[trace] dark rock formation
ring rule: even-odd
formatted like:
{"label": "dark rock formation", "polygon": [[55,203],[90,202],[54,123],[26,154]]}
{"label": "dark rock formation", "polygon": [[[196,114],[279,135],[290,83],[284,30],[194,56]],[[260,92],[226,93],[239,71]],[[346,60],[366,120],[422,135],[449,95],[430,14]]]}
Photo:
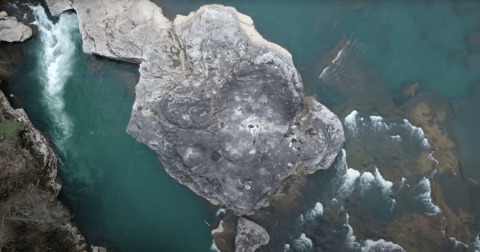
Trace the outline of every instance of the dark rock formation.
{"label": "dark rock formation", "polygon": [[173,22],[164,17],[160,8],[147,0],[135,1],[110,1],[47,1],[50,11],[57,15],[66,9],[72,8],[77,11],[83,40],[83,51],[119,60],[140,63],[140,79],[136,89],[136,98],[127,132],[157,152],[167,171],[174,178],[214,204],[224,205],[239,215],[247,214],[268,204],[267,200],[287,177],[298,174],[308,174],[320,169],[326,169],[332,164],[344,140],[342,125],[336,116],[325,107],[313,99],[304,95],[301,79],[287,50],[263,39],[255,29],[251,18],[238,12],[234,8],[217,5],[206,5],[187,16],[177,16]]}

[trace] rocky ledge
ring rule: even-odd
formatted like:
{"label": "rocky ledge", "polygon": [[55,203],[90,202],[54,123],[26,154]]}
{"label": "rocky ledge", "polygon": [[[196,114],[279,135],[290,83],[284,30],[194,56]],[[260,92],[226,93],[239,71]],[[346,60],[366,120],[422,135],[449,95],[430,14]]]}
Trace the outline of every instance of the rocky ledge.
{"label": "rocky ledge", "polygon": [[308,174],[320,169],[326,169],[332,164],[344,141],[342,124],[332,112],[312,98],[304,95],[302,81],[287,50],[265,40],[255,29],[251,18],[238,12],[233,8],[220,5],[206,5],[186,16],[179,15],[172,21],[163,16],[161,8],[146,0],[94,1],[47,1],[51,13],[57,15],[68,8],[77,11],[84,52],[123,61],[139,63],[141,76],[136,88],[136,98],[127,132],[138,140],[156,151],[166,170],[175,179],[214,204],[224,205],[239,215],[248,214],[267,205],[268,200],[286,178],[299,174]]}
{"label": "rocky ledge", "polygon": [[6,12],[2,11],[0,13],[0,41],[15,42],[22,42],[31,37],[32,35],[32,29],[22,23],[17,21],[16,17],[9,17]]}

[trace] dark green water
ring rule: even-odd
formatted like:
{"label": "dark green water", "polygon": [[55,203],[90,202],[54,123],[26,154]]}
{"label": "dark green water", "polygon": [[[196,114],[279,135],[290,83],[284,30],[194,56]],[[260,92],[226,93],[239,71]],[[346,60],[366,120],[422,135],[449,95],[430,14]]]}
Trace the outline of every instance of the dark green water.
{"label": "dark green water", "polygon": [[[36,9],[41,33],[25,44],[27,58],[15,77],[10,91],[22,99],[17,102],[23,105],[35,124],[53,139],[60,161],[59,173],[63,185],[61,199],[75,214],[75,220],[89,243],[106,246],[112,251],[209,251],[212,241],[209,227],[203,222],[212,220],[212,210],[197,196],[168,176],[163,170],[154,152],[125,133],[134,99],[132,84],[139,73],[136,66],[105,60],[96,59],[83,53],[75,14],[64,14],[56,24],[51,23],[40,9]],[[336,92],[319,78],[318,66],[322,64],[322,56],[345,36],[354,43],[355,59],[361,57],[362,65],[354,71],[375,71],[379,78],[365,79],[361,82],[372,91],[368,99],[375,97],[377,85],[383,85],[393,96],[408,84],[419,82],[421,91],[437,92],[449,101],[459,101],[465,109],[458,113],[457,129],[466,174],[476,181],[480,181],[480,161],[475,153],[479,152],[480,127],[480,114],[475,108],[478,104],[478,96],[472,95],[472,88],[480,77],[480,42],[472,41],[472,34],[480,31],[480,4],[476,2],[427,2],[407,3],[403,1],[378,2],[338,1],[259,1],[247,0],[232,1],[155,0],[171,19],[176,13],[185,15],[204,4],[217,3],[234,6],[241,12],[252,17],[259,32],[268,40],[286,47],[291,53],[296,66],[302,76],[306,90],[328,106],[341,105],[343,92],[356,93],[351,87]],[[469,185],[465,199],[480,210],[480,201],[475,200],[475,192],[480,191],[474,184]],[[321,191],[316,192],[305,208],[311,208],[319,198],[325,200]],[[334,83],[339,86],[343,85],[340,80]],[[297,215],[285,218],[295,220]],[[323,188],[325,192],[332,188]]]}

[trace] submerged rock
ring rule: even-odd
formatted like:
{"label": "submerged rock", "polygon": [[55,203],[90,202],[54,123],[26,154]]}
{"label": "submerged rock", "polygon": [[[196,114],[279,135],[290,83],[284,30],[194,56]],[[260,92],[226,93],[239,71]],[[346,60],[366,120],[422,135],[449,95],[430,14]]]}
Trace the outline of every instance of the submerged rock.
{"label": "submerged rock", "polygon": [[332,164],[344,140],[342,124],[332,112],[312,98],[305,96],[300,76],[294,66],[290,53],[282,47],[264,40],[255,29],[251,18],[238,12],[234,8],[217,5],[206,5],[187,16],[178,15],[172,22],[163,16],[161,8],[146,0],[92,1],[67,2],[47,1],[51,12],[56,15],[71,7],[77,11],[85,52],[129,62],[140,63],[140,80],[136,87],[136,98],[127,132],[157,152],[168,173],[177,180],[213,203],[224,205],[239,215],[247,214],[266,205],[268,197],[274,193],[282,181],[293,175],[312,173],[319,169],[326,169]]}
{"label": "submerged rock", "polygon": [[0,14],[0,41],[13,42],[22,42],[31,37],[32,35],[32,29],[22,23],[17,21],[16,17],[9,17],[6,12],[1,11]]}
{"label": "submerged rock", "polygon": [[252,252],[256,250],[259,246],[267,244],[269,241],[269,236],[265,229],[254,222],[253,222],[242,217],[238,219],[237,231],[235,239],[235,252]]}

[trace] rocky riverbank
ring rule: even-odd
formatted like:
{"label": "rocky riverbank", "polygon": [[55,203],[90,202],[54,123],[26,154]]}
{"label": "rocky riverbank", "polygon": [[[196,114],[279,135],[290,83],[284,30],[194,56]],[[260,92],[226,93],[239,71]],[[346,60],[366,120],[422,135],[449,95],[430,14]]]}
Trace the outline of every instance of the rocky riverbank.
{"label": "rocky riverbank", "polygon": [[67,251],[89,251],[86,242],[74,224],[70,222],[70,215],[68,211],[57,199],[61,186],[57,177],[57,158],[47,138],[32,125],[23,109],[13,109],[8,102],[4,94],[0,90],[0,157],[0,210],[0,248],[9,251]]}

